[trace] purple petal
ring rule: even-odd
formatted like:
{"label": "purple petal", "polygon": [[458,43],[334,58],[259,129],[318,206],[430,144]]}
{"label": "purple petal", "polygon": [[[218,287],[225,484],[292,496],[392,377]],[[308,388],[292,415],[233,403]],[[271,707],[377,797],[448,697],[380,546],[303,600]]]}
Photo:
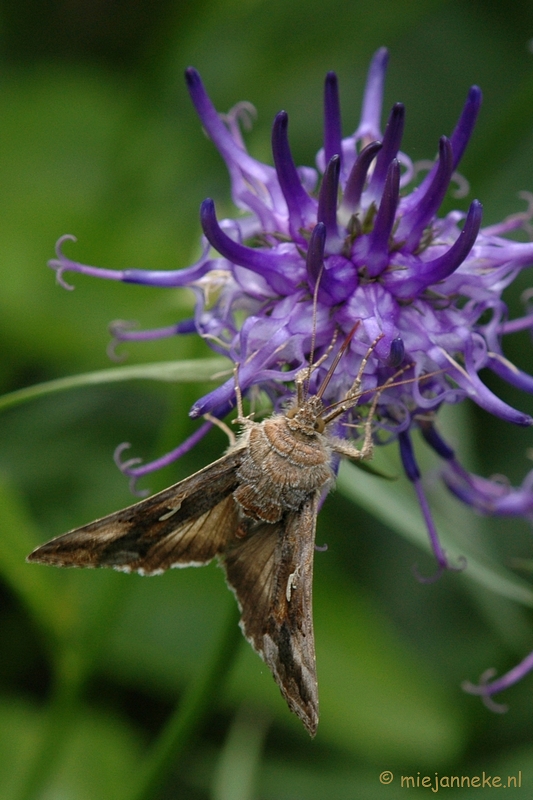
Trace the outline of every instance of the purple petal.
{"label": "purple petal", "polygon": [[342,140],[340,105],[339,99],[338,82],[335,72],[328,72],[325,82],[324,93],[324,145],[325,163],[328,164],[333,157],[337,155],[342,160],[341,138]]}
{"label": "purple petal", "polygon": [[533,471],[528,474],[520,487],[514,488],[503,480],[487,479],[468,472],[454,461],[449,461],[449,468],[443,473],[443,479],[448,489],[464,503],[477,510],[481,514],[493,516],[519,516],[531,519],[533,512]]}
{"label": "purple petal", "polygon": [[291,234],[297,235],[299,228],[306,227],[311,216],[315,211],[314,203],[304,189],[292,158],[287,134],[288,124],[288,115],[284,110],[276,115],[272,131],[272,147],[274,162],[279,183],[289,211]]}
{"label": "purple petal", "polygon": [[374,171],[368,188],[365,197],[370,201],[378,202],[381,196],[391,162],[397,157],[403,134],[405,119],[405,109],[402,103],[396,103],[393,107],[386,127],[382,142],[382,148],[378,154]]}
{"label": "purple petal", "polygon": [[429,358],[435,361],[465,392],[473,401],[491,414],[511,423],[523,426],[530,426],[533,422],[533,418],[528,415],[518,411],[504,402],[490,391],[480,379],[473,362],[471,341],[467,341],[464,346],[465,367],[455,364],[451,356],[443,349],[439,347],[432,347],[428,352]]}
{"label": "purple petal", "polygon": [[72,271],[95,277],[164,288],[184,286],[200,278],[213,269],[213,262],[203,256],[195,265],[179,270],[158,271],[134,269],[118,270],[109,270],[82,264],[70,260],[62,253],[61,248],[64,241],[69,240],[77,241],[74,236],[64,235],[58,241],[56,245],[57,260],[52,260],[47,264],[55,270],[58,282],[67,289],[74,288],[63,280],[63,272]]}
{"label": "purple petal", "polygon": [[264,183],[266,176],[272,176],[274,172],[272,168],[257,161],[238,145],[224,124],[208,96],[199,74],[194,68],[190,67],[185,72],[186,83],[193,103],[203,125],[209,136],[225,160],[230,163],[239,165],[239,167],[258,180]]}
{"label": "purple petal", "polygon": [[339,247],[340,241],[337,224],[337,209],[340,163],[340,156],[334,155],[327,164],[319,194],[319,199],[317,217],[317,221],[325,223],[326,231],[326,247],[330,252]]}
{"label": "purple petal", "polygon": [[[465,149],[473,132],[482,101],[482,93],[478,86],[472,86],[469,91],[467,98],[460,117],[454,130],[450,138],[453,154],[453,164],[452,171],[456,169],[461,159]],[[418,189],[425,193],[427,187],[432,181],[437,168],[435,164]]]}
{"label": "purple petal", "polygon": [[312,232],[308,248],[306,260],[306,266],[310,287],[314,292],[314,288],[323,268],[324,260],[324,251],[326,239],[326,225],[322,222],[318,222]]}
{"label": "purple petal", "polygon": [[514,320],[504,322],[499,326],[498,331],[501,334],[506,334],[513,333],[525,330],[533,329],[533,313],[528,315]]}
{"label": "purple petal", "polygon": [[469,91],[468,96],[457,124],[450,138],[454,155],[453,170],[457,167],[467,146],[476,123],[482,100],[482,93],[480,87],[473,85]]}
{"label": "purple petal", "polygon": [[533,377],[514,366],[515,365],[503,358],[494,355],[489,358],[487,365],[492,371],[511,385],[529,393],[533,393]]}
{"label": "purple petal", "polygon": [[108,356],[115,361],[123,361],[126,356],[117,354],[116,349],[117,345],[126,341],[147,341],[156,340],[176,335],[183,334],[197,333],[198,331],[195,319],[188,319],[172,325],[156,329],[138,330],[134,330],[136,323],[118,320],[113,322],[109,325],[109,331],[113,338],[107,348]]}
{"label": "purple petal", "polygon": [[197,333],[197,329],[195,320],[191,318],[172,325],[156,329],[136,330],[131,327],[133,323],[125,322],[120,320],[112,322],[109,326],[110,333],[119,341],[143,341],[156,340],[179,334],[184,334]]}
{"label": "purple petal", "polygon": [[409,480],[414,483],[420,479],[421,473],[415,458],[411,440],[407,432],[403,432],[399,437],[400,453],[404,470]]}
{"label": "purple petal", "polygon": [[395,234],[396,241],[405,240],[404,249],[411,252],[418,246],[422,233],[439,208],[448,188],[453,170],[453,153],[451,144],[447,137],[442,137],[439,143],[439,157],[438,166],[432,179],[425,190],[416,192],[411,195],[412,199],[417,198],[418,202],[410,207],[409,211],[403,215]]}
{"label": "purple petal", "polygon": [[421,293],[425,288],[443,280],[454,272],[460,266],[470,253],[478,235],[482,216],[482,205],[475,199],[471,204],[463,228],[456,241],[445,254],[431,261],[425,262],[420,262],[413,267],[404,271],[392,270],[383,276],[383,281],[397,298],[409,298]]}
{"label": "purple petal", "polygon": [[344,195],[342,203],[342,207],[347,211],[353,213],[358,209],[360,202],[369,167],[376,155],[382,148],[381,142],[375,141],[366,146],[359,154],[353,166],[345,186]]}
{"label": "purple petal", "polygon": [[[163,456],[153,461],[138,467],[133,467],[133,464],[139,464],[141,460],[137,458],[129,459],[125,462],[121,462],[121,456],[125,449],[131,446],[127,443],[123,444],[116,448],[115,453],[115,462],[122,473],[136,480],[152,472],[165,467],[173,463],[189,451],[203,438],[213,425],[211,422],[205,422],[189,437],[177,447]],[[143,491],[142,495],[148,493]]]}
{"label": "purple petal", "polygon": [[442,569],[448,568],[448,561],[440,543],[436,529],[425,494],[422,488],[420,477],[420,471],[414,455],[411,439],[407,431],[402,431],[398,437],[402,462],[406,474],[408,478],[414,485],[416,491],[420,506],[429,535],[431,546],[439,567]]}
{"label": "purple petal", "polygon": [[396,337],[391,342],[389,355],[386,362],[388,366],[395,367],[399,367],[403,362],[405,355],[405,347],[403,339],[400,337]]}
{"label": "purple petal", "polygon": [[426,422],[422,422],[419,427],[425,440],[440,457],[446,460],[450,460],[455,458],[455,454],[453,450],[442,438],[433,424]]}
{"label": "purple petal", "polygon": [[[471,694],[485,696],[490,696],[508,688],[524,678],[533,668],[533,652],[531,652],[523,661],[499,678],[491,682],[482,679],[481,685],[474,685],[469,682],[465,682],[461,685],[464,691]],[[494,674],[493,670],[489,671]]]}
{"label": "purple petal", "polygon": [[374,227],[367,240],[368,251],[366,257],[366,264],[368,275],[374,277],[380,275],[389,263],[389,241],[395,221],[396,210],[398,205],[400,172],[399,163],[394,158],[388,169],[386,182],[378,211],[374,223]]}
{"label": "purple petal", "polygon": [[381,139],[381,128],[380,123],[384,89],[384,84],[389,55],[387,49],[383,47],[375,52],[369,67],[365,89],[360,122],[355,135],[355,139]]}
{"label": "purple petal", "polygon": [[[251,354],[241,333],[241,343],[242,349],[238,374],[239,385],[243,393],[252,385],[260,381],[260,371],[271,367],[279,353],[287,342],[289,337],[287,329],[282,325],[277,325],[275,331],[262,347]],[[194,418],[205,414],[220,406],[224,406],[233,401],[235,397],[235,379],[232,377],[218,388],[196,401],[191,408],[189,415]]]}
{"label": "purple petal", "polygon": [[351,297],[358,284],[358,278],[357,271],[352,261],[339,254],[328,256],[325,262],[325,268],[320,278],[318,298],[319,302],[329,307],[338,305],[343,303]]}
{"label": "purple petal", "polygon": [[281,294],[290,293],[294,288],[292,282],[286,278],[280,271],[280,258],[278,254],[272,251],[267,251],[257,248],[251,248],[240,244],[229,237],[220,227],[217,220],[213,201],[208,198],[201,203],[200,216],[202,228],[206,237],[212,246],[227,259],[235,264],[246,268],[262,276],[269,285],[277,292]]}

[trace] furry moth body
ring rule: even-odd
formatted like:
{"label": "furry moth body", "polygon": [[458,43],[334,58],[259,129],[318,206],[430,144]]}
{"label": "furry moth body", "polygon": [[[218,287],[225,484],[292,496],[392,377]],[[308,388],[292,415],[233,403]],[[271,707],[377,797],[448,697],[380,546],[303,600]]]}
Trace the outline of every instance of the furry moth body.
{"label": "furry moth body", "polygon": [[[41,546],[28,556],[28,561],[64,567],[109,567],[150,576],[174,567],[205,565],[217,557],[240,607],[242,632],[269,667],[290,709],[297,714],[312,737],[316,732],[318,720],[318,696],[312,611],[312,579],[316,520],[320,498],[333,485],[332,459],[334,452],[355,459],[371,458],[372,446],[371,422],[380,392],[376,393],[365,424],[365,435],[361,451],[328,432],[328,423],[358,402],[360,377],[343,402],[327,410],[318,394],[304,398],[303,383],[311,370],[306,370],[297,377],[297,396],[292,407],[259,423],[244,417],[238,391],[239,419],[243,429],[239,439],[226,455],[188,478],[155,495],[122,510],[60,536]],[[331,374],[348,343],[348,338],[327,375]]]}

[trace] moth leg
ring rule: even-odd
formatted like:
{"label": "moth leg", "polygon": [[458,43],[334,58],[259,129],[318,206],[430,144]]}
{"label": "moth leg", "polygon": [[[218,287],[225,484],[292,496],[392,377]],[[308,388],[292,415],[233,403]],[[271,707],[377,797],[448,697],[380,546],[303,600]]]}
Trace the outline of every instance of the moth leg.
{"label": "moth leg", "polygon": [[[378,342],[383,338],[384,334],[380,334],[372,343],[361,362],[355,381],[342,402],[334,404],[331,411],[322,417],[326,425],[334,419],[355,406],[362,393],[361,391],[362,379],[363,374],[369,359]],[[369,415],[369,423],[371,426],[371,420],[381,392],[389,384],[388,380],[383,386],[376,389],[378,393]]]}
{"label": "moth leg", "polygon": [[381,386],[377,388],[366,419],[364,423],[364,438],[362,447],[359,451],[360,454],[359,459],[372,459],[374,445],[372,433],[372,424],[380,397],[383,391],[394,383],[396,379],[413,365],[409,364],[399,370],[392,376]]}
{"label": "moth leg", "polygon": [[[334,450],[340,454],[355,460],[370,460],[373,455],[374,446],[373,435],[373,423],[380,397],[384,390],[394,384],[395,380],[413,365],[409,364],[398,371],[380,386],[376,390],[366,418],[363,424],[364,434],[363,443],[360,449],[340,439],[334,439]],[[354,388],[361,379],[363,369],[373,349],[381,337],[380,335],[373,343],[361,365],[359,372],[351,392],[347,396],[344,402],[337,407],[333,412],[325,418],[326,424],[334,418],[355,405],[359,394]]]}
{"label": "moth leg", "polygon": [[204,419],[205,419],[218,427],[228,436],[230,447],[234,447],[237,440],[235,435],[233,432],[223,421],[209,413],[204,413]]}
{"label": "moth leg", "polygon": [[372,458],[374,446],[372,425],[377,406],[381,393],[387,384],[385,384],[381,390],[377,390],[371,405],[366,419],[364,423],[364,435],[363,444],[359,451],[359,460],[368,460]]}
{"label": "moth leg", "polygon": [[239,382],[238,377],[239,362],[236,362],[233,371],[234,377],[235,391],[237,410],[237,417],[232,422],[232,424],[239,424],[245,426],[249,423],[251,418],[254,416],[253,413],[247,416],[244,415],[244,412],[242,398],[242,393]]}
{"label": "moth leg", "polygon": [[361,362],[356,378],[351,388],[347,394],[346,399],[351,398],[360,394],[363,374],[369,359],[372,353],[379,342],[385,334],[381,333],[374,339]]}

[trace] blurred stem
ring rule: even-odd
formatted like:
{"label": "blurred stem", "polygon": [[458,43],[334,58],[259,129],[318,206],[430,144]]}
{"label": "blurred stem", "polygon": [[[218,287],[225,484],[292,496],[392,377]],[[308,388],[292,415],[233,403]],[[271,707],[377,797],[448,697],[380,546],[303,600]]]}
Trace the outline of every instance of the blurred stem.
{"label": "blurred stem", "polygon": [[129,800],[155,800],[166,784],[169,774],[176,766],[200,728],[216,697],[220,694],[222,685],[234,662],[242,637],[238,624],[239,616],[236,604],[232,602],[232,607],[220,638],[213,651],[211,658],[193,680],[149,753],[137,779]]}
{"label": "blurred stem", "polygon": [[221,358],[207,358],[181,361],[161,362],[112,368],[57,379],[23,388],[0,396],[0,411],[46,395],[87,386],[98,386],[106,384],[132,380],[154,380],[168,382],[193,382],[213,380],[215,375],[222,372],[226,374],[229,363]]}
{"label": "blurred stem", "polygon": [[49,779],[63,750],[63,746],[71,732],[79,707],[77,702],[85,674],[82,669],[76,669],[72,657],[75,653],[64,653],[57,668],[52,696],[49,702],[40,736],[40,746],[27,772],[19,793],[16,800],[34,800],[45,790]]}
{"label": "blurred stem", "polygon": [[95,594],[96,599],[90,614],[83,618],[76,606],[77,598],[66,592],[62,601],[75,608],[69,629],[60,636],[54,661],[54,679],[51,696],[47,707],[42,711],[44,717],[39,746],[28,768],[16,800],[33,800],[46,792],[48,782],[55,773],[58,764],[63,756],[63,750],[80,718],[80,698],[106,640],[122,598],[113,574],[109,574],[99,582],[101,592]]}

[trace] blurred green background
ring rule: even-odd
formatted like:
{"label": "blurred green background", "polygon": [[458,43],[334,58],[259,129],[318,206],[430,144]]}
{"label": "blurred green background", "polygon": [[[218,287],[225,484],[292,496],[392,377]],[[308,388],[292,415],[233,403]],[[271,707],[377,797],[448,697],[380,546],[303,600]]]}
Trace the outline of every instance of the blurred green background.
{"label": "blurred green background", "polygon": [[[414,160],[434,157],[439,135],[451,133],[470,84],[480,84],[485,100],[476,132],[460,168],[472,187],[466,199],[446,199],[445,210],[481,199],[487,225],[526,207],[516,193],[533,188],[533,3],[527,2],[416,0],[341,1],[205,0],[194,3],[145,0],[4,0],[0,5],[0,390],[5,393],[41,381],[107,367],[108,322],[115,319],[138,320],[142,327],[159,327],[189,315],[191,299],[187,292],[165,291],[71,276],[75,292],[60,289],[46,263],[62,233],[77,235],[64,249],[75,261],[113,268],[173,269],[190,264],[199,251],[198,207],[206,196],[214,197],[222,213],[232,214],[227,173],[212,144],[203,135],[184,88],[183,69],[197,67],[218,110],[225,111],[242,99],[255,103],[259,118],[247,138],[251,153],[269,163],[270,121],[282,107],[289,112],[291,144],[297,164],[312,164],[322,139],[322,77],[332,68],[339,74],[345,136],[357,125],[367,64],[376,47],[387,45],[391,54],[385,106],[401,99],[408,108],[403,148]],[[315,613],[321,720],[314,742],[288,711],[264,665],[245,643],[200,732],[159,797],[223,800],[396,798],[401,775],[521,774],[524,791],[533,786],[532,675],[506,694],[510,712],[496,716],[459,688],[463,678],[475,681],[486,667],[508,670],[532,648],[528,563],[532,553],[530,526],[523,520],[483,521],[439,490],[436,462],[420,449],[428,490],[448,551],[469,556],[469,569],[424,586],[413,579],[412,564],[428,575],[435,567],[421,547],[424,534],[411,487],[401,481],[391,484],[347,470],[321,512],[317,540],[330,548],[315,558]],[[186,412],[207,385],[135,382],[74,390],[6,410],[0,418],[0,790],[1,798],[131,798],[138,764],[215,646],[233,602],[219,569],[177,570],[152,580],[115,573],[63,572],[23,563],[26,554],[39,542],[132,502],[126,481],[112,463],[114,446],[131,441],[133,455],[149,460],[172,448],[195,429]],[[477,408],[464,406],[445,412],[441,425],[469,468],[482,474],[505,473],[518,484],[530,467],[531,433],[496,421]],[[194,338],[128,345],[128,364],[207,356],[210,351]],[[187,458],[142,482],[155,492],[218,457],[227,442],[216,430]],[[523,333],[508,339],[505,352],[521,368],[533,373],[533,347]],[[487,382],[509,402],[532,414],[532,399],[486,375]],[[506,295],[514,315],[521,313],[520,294],[533,282],[526,271]],[[383,770],[395,773],[391,786],[378,782]],[[397,469],[392,448],[380,457]]]}

